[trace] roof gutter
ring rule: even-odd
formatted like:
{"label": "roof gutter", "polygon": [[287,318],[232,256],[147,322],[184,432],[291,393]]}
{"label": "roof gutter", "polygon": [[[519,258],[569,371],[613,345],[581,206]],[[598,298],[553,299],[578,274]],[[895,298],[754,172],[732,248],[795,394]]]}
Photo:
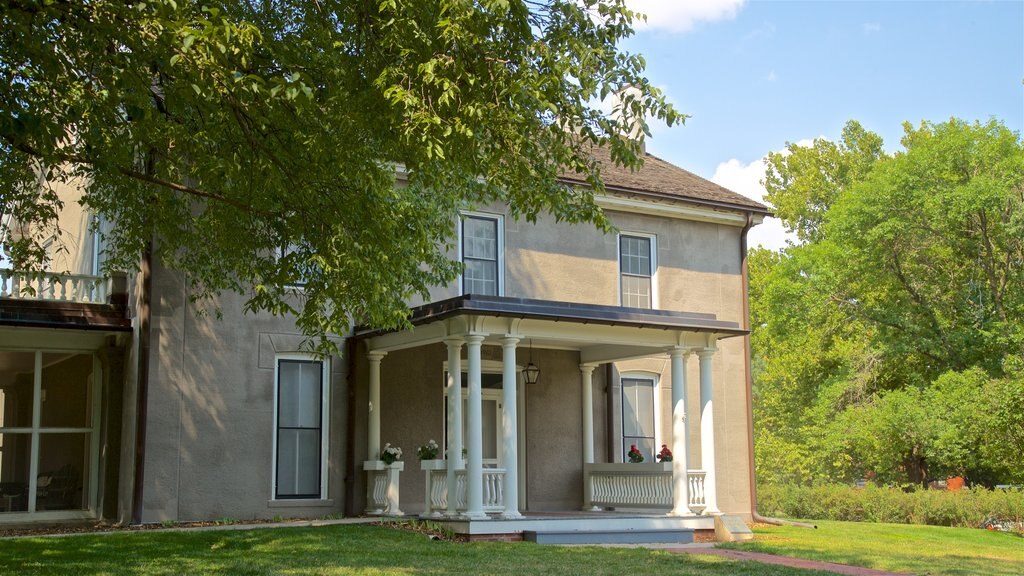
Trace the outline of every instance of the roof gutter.
{"label": "roof gutter", "polygon": [[748,458],[749,484],[751,504],[751,517],[753,522],[777,525],[791,525],[800,527],[816,529],[817,525],[762,516],[757,511],[758,506],[754,449],[754,435],[752,389],[753,384],[752,373],[750,330],[748,258],[748,233],[753,225],[754,216],[753,212],[748,212],[746,223],[741,233],[740,249],[742,290],[742,324],[746,332],[743,336],[745,349],[744,360],[747,423],[748,427]]}
{"label": "roof gutter", "polygon": [[[696,198],[691,196],[634,188],[626,186],[605,184],[604,191],[620,194],[625,194],[645,197],[653,199],[685,203],[734,211],[742,211],[748,214],[759,214],[765,216],[774,215],[769,209],[754,206],[707,199]],[[591,185],[585,181],[562,177],[559,180],[566,183],[593,189]]]}

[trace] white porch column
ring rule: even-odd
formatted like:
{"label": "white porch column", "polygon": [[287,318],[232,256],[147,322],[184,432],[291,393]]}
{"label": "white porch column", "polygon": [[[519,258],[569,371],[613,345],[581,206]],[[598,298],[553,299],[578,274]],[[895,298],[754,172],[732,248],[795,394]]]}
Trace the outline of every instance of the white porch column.
{"label": "white porch column", "polygon": [[367,355],[369,362],[369,414],[368,431],[367,460],[379,460],[381,447],[380,438],[380,428],[381,424],[380,415],[380,373],[381,361],[388,352],[370,351]]}
{"label": "white porch column", "polygon": [[468,452],[468,462],[466,478],[467,490],[467,504],[466,517],[472,519],[483,519],[487,517],[483,510],[482,436],[482,402],[481,379],[481,346],[484,336],[474,334],[466,337],[467,346],[468,380],[468,416],[466,440]]}
{"label": "white porch column", "polygon": [[713,390],[712,381],[712,361],[713,355],[717,350],[713,348],[704,348],[697,352],[700,370],[700,390],[701,412],[700,426],[701,434],[701,466],[705,473],[704,493],[706,505],[703,514],[715,514],[720,513],[717,506],[714,425],[712,394]]}
{"label": "white porch column", "polygon": [[689,487],[688,476],[689,462],[688,453],[689,437],[687,413],[685,360],[689,357],[689,351],[681,347],[674,347],[669,352],[671,363],[672,395],[672,443],[673,461],[672,465],[673,487],[673,508],[670,515],[677,516],[693,515],[689,507]]}
{"label": "white porch column", "polygon": [[447,344],[448,358],[448,377],[447,381],[448,403],[448,409],[447,428],[448,434],[446,462],[447,470],[447,503],[446,514],[450,517],[457,516],[457,470],[464,468],[464,464],[462,456],[463,440],[462,420],[461,367],[461,348],[464,342],[462,338],[448,338],[443,341]]}
{"label": "white porch column", "polygon": [[521,518],[518,508],[518,440],[516,346],[521,339],[509,336],[501,340],[503,352],[503,399],[502,422],[503,444],[503,463],[505,470],[503,490],[505,508],[502,518]]}
{"label": "white porch column", "polygon": [[592,364],[580,364],[582,387],[582,399],[583,449],[583,461],[586,465],[594,462],[593,394],[593,387],[592,376],[596,365]]}
{"label": "white porch column", "polygon": [[[580,364],[582,388],[583,460],[584,466],[594,463],[593,401],[593,381],[592,377],[596,364]],[[590,480],[584,473],[584,479],[585,484],[584,489],[585,496],[583,508],[584,511],[599,511],[600,507],[587,505],[591,498]]]}

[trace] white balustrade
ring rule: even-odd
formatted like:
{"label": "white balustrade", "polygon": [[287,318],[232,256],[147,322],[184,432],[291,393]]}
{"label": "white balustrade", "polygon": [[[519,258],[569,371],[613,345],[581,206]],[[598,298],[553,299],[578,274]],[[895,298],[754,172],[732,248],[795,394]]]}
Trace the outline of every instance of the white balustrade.
{"label": "white balustrade", "polygon": [[401,516],[405,514],[400,510],[399,475],[404,469],[404,462],[398,461],[391,464],[385,464],[382,460],[364,461],[363,467],[367,474],[367,503],[365,513],[372,515]]}
{"label": "white balustrade", "polygon": [[689,496],[689,509],[699,514],[706,508],[705,491],[705,486],[706,472],[703,470],[688,470]]}
{"label": "white balustrade", "polygon": [[[443,460],[435,460],[440,466],[435,465],[423,468],[426,476],[428,498],[430,502],[424,507],[430,510],[425,515],[434,517],[439,516],[447,510],[448,489],[447,484],[447,472]],[[504,511],[504,504],[503,481],[506,470],[499,468],[483,468],[483,511],[489,513],[498,513]],[[455,499],[457,512],[465,512],[467,508],[467,492],[466,469],[456,470],[456,492]]]}
{"label": "white balustrade", "polygon": [[[673,502],[672,463],[604,463],[584,465],[585,481],[585,506],[620,508],[671,509]],[[688,470],[689,492],[689,509],[698,515],[705,509],[704,488],[705,472],[701,470]]]}
{"label": "white balustrade", "polygon": [[99,276],[37,272],[24,272],[7,269],[0,269],[0,298],[14,299],[106,304],[110,289],[110,279]]}

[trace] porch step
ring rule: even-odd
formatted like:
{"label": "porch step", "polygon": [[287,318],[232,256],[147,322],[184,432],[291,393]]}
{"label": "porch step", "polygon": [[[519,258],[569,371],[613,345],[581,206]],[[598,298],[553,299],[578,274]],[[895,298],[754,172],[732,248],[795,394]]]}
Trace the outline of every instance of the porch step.
{"label": "porch step", "polygon": [[543,544],[651,544],[656,543],[679,544],[693,543],[693,529],[636,529],[634,530],[565,530],[523,531],[523,540]]}

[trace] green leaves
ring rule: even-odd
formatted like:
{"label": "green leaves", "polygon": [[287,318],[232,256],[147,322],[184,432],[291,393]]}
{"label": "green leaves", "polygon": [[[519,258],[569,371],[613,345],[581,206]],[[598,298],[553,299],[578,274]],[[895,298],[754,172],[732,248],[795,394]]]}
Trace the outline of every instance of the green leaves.
{"label": "green leaves", "polygon": [[[1003,413],[985,399],[998,397],[992,383],[1009,376],[1006,360],[1020,353],[1024,339],[1024,142],[998,121],[968,123],[955,119],[939,124],[905,125],[904,149],[892,155],[881,155],[881,140],[854,122],[848,123],[839,144],[817,139],[812,147],[789,146],[789,155],[771,155],[765,182],[778,213],[803,241],[780,254],[756,252],[751,255],[752,345],[759,360],[756,376],[766,443],[810,447],[798,468],[788,463],[791,480],[799,469],[809,470],[808,476],[850,480],[870,470],[888,483],[919,482],[927,475],[962,474],[987,482],[1013,469],[994,447],[1006,442],[979,431],[980,414]],[[759,458],[759,467],[786,464]],[[1014,466],[1024,465],[1018,451]]]}
{"label": "green leaves", "polygon": [[[615,44],[631,34],[632,14],[621,0],[579,3],[573,0],[467,2],[443,0],[224,2],[216,4],[168,0],[133,3],[101,2],[15,5],[0,13],[0,68],[7,74],[0,88],[0,181],[4,211],[40,232],[17,243],[11,254],[17,267],[40,266],[40,237],[54,233],[58,187],[86,183],[79,201],[115,224],[108,239],[110,268],[132,269],[151,238],[160,261],[185,272],[192,298],[209,302],[223,289],[249,294],[248,310],[297,314],[300,327],[328,347],[327,333],[346,333],[350,319],[393,328],[404,323],[407,298],[454,279],[457,267],[447,256],[459,208],[505,202],[511,215],[531,220],[545,210],[560,220],[608,226],[592,195],[603,187],[589,147],[607,144],[616,162],[638,166],[639,144],[620,139],[633,119],[659,118],[671,124],[683,118],[643,76],[643,58],[621,52]],[[636,86],[642,94],[621,118],[607,117],[588,103],[628,85]],[[570,190],[557,180],[566,167],[584,175],[594,189]],[[306,278],[304,298],[295,299],[284,285]],[[294,259],[274,256],[284,246],[296,246]],[[51,170],[40,194],[37,167]],[[408,172],[408,181],[395,184],[396,165]]]}

